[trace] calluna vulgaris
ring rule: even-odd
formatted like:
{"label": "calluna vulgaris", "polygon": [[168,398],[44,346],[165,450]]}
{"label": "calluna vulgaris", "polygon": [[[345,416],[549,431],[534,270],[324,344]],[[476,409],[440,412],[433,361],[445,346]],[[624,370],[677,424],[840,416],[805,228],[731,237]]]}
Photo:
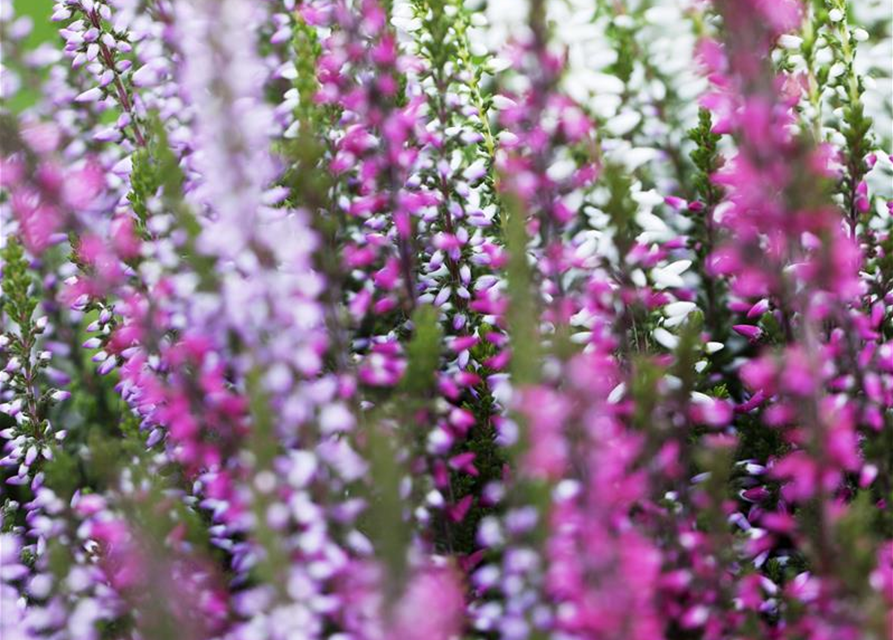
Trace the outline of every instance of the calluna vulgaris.
{"label": "calluna vulgaris", "polygon": [[0,0],[0,266],[0,637],[10,640],[888,640],[893,634],[893,9],[883,0],[56,0]]}

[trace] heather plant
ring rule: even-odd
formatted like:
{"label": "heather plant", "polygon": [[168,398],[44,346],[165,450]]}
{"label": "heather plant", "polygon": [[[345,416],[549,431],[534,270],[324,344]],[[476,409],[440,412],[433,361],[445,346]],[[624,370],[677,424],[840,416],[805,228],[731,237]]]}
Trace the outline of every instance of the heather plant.
{"label": "heather plant", "polygon": [[893,628],[893,40],[890,7],[878,0],[62,0],[52,3],[0,0],[0,637],[13,639],[100,640],[887,640]]}

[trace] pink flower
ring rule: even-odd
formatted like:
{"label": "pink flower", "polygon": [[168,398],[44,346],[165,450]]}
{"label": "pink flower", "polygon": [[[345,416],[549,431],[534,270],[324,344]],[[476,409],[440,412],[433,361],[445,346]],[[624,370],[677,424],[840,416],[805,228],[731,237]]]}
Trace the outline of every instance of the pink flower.
{"label": "pink flower", "polygon": [[400,599],[394,615],[394,623],[387,636],[396,640],[451,640],[462,632],[464,609],[465,605],[462,586],[457,576],[450,567],[427,567],[419,570],[413,575],[405,592]]}
{"label": "pink flower", "polygon": [[558,479],[564,472],[567,461],[568,449],[563,430],[571,413],[571,405],[564,396],[544,387],[533,387],[522,391],[518,410],[524,416],[529,443],[524,462],[524,468],[532,477]]}
{"label": "pink flower", "polygon": [[759,327],[752,325],[743,325],[739,324],[732,327],[735,332],[747,338],[751,342],[757,342],[761,337],[763,332]]}

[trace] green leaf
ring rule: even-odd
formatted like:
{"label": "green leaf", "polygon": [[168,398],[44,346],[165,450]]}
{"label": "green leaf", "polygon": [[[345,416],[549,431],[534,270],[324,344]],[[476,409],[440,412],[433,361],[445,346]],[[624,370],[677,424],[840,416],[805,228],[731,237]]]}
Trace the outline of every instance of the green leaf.
{"label": "green leaf", "polygon": [[429,305],[421,305],[414,312],[412,316],[412,323],[414,327],[414,334],[407,347],[407,369],[401,383],[402,389],[413,397],[420,397],[427,394],[433,389],[435,382],[435,375],[438,368],[442,339],[442,331],[439,321],[437,309]]}

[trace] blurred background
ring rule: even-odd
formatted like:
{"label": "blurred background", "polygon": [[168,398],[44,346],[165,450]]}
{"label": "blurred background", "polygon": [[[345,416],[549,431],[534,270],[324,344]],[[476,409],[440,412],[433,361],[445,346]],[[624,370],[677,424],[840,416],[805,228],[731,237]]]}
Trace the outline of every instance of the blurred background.
{"label": "blurred background", "polygon": [[[38,48],[41,44],[58,37],[57,32],[58,26],[49,21],[54,6],[51,0],[11,0],[17,20],[24,18],[30,21],[31,32],[25,43],[25,47],[30,50]],[[24,90],[13,98],[9,103],[10,108],[15,112],[21,111],[35,101],[38,95],[37,90]],[[9,27],[6,12],[7,3],[0,2],[0,23],[0,34]],[[0,58],[0,62],[4,65],[15,65],[14,61]]]}

